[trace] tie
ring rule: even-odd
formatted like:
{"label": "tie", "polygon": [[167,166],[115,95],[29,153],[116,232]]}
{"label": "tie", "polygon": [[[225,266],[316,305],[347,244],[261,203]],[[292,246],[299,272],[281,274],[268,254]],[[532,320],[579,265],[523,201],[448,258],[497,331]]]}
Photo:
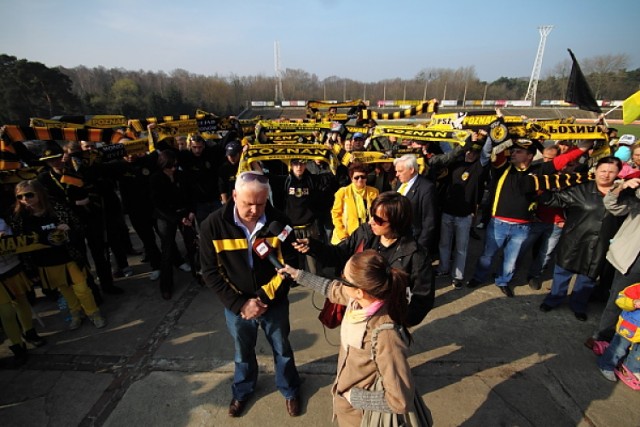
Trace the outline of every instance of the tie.
{"label": "tie", "polygon": [[398,193],[405,195],[407,184],[408,183],[402,183],[398,190]]}

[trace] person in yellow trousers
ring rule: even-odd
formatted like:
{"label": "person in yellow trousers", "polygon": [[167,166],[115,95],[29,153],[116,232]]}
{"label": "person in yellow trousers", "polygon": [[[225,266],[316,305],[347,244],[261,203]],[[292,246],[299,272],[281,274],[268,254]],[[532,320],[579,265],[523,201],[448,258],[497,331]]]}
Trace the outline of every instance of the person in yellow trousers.
{"label": "person in yellow trousers", "polygon": [[48,247],[28,253],[29,260],[38,269],[42,283],[43,288],[58,289],[67,301],[71,317],[70,330],[78,329],[81,325],[83,318],[83,312],[98,329],[106,326],[106,320],[101,314],[97,306],[93,295],[86,282],[86,275],[73,258],[74,248],[70,246],[70,234],[80,230],[81,225],[77,218],[64,206],[48,199],[45,188],[37,180],[29,180],[18,183],[15,188],[16,201],[12,227],[15,234],[37,234],[40,242]]}
{"label": "person in yellow trousers", "polygon": [[[46,344],[46,340],[38,335],[33,325],[32,311],[26,295],[33,285],[24,272],[22,265],[17,255],[10,254],[8,255],[0,255],[0,318],[3,330],[11,342],[10,348],[14,354],[14,366],[19,366],[25,363],[27,359],[27,350],[25,342],[32,344],[36,347],[40,347]],[[10,227],[3,218],[0,218],[0,237],[10,236],[14,234]]]}

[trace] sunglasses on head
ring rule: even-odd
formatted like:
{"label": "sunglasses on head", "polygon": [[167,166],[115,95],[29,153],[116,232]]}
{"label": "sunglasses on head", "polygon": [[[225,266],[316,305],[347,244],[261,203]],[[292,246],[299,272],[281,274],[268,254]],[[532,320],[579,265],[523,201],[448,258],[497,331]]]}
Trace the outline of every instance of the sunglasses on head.
{"label": "sunglasses on head", "polygon": [[35,193],[31,192],[24,192],[26,193],[17,194],[16,197],[17,200],[27,199],[31,199],[35,197]]}
{"label": "sunglasses on head", "polygon": [[268,177],[264,175],[252,172],[244,172],[239,175],[239,179],[240,179],[246,182],[250,182],[257,181],[263,184],[269,183],[268,182]]}
{"label": "sunglasses on head", "polygon": [[367,178],[367,176],[365,175],[360,175],[356,176],[354,175],[352,179],[357,180],[366,180]]}
{"label": "sunglasses on head", "polygon": [[371,217],[376,225],[381,226],[382,226],[387,223],[389,223],[389,221],[384,219],[380,217],[375,214],[372,214]]}

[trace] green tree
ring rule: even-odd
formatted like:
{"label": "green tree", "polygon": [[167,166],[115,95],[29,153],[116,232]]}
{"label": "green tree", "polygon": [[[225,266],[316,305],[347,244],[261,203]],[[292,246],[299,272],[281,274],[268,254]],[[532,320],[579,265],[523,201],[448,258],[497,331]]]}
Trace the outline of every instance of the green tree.
{"label": "green tree", "polygon": [[18,124],[27,125],[30,117],[48,117],[64,114],[78,114],[80,102],[77,96],[71,92],[72,82],[67,76],[56,69],[49,68],[39,62],[31,62],[24,59],[18,60],[16,57],[2,54],[0,58],[0,106],[0,124]]}

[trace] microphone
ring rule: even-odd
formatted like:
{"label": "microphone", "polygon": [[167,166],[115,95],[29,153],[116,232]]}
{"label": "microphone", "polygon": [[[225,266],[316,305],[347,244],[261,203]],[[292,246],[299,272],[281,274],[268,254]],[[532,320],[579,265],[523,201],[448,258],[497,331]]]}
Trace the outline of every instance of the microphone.
{"label": "microphone", "polygon": [[282,269],[284,266],[278,259],[275,254],[275,250],[265,239],[261,238],[256,240],[253,245],[253,249],[256,254],[262,259],[268,259],[273,266],[278,269]]}
{"label": "microphone", "polygon": [[[276,251],[268,242],[265,238],[257,238],[253,245],[254,252],[262,259],[268,259],[271,264],[279,270],[285,267],[279,260],[276,255]],[[275,234],[280,242],[284,242],[293,230],[290,226],[284,226],[276,220],[269,225],[268,230],[270,234]],[[289,274],[285,272],[284,277],[287,278],[291,278]]]}
{"label": "microphone", "polygon": [[279,221],[273,221],[269,226],[269,232],[276,235],[280,242],[284,242],[288,237],[293,230],[289,225],[283,226]]}
{"label": "microphone", "polygon": [[[275,253],[276,251],[264,238],[256,239],[253,245],[253,251],[262,259],[268,259],[271,264],[278,270],[284,268],[284,265],[280,262]],[[286,279],[290,279],[292,277],[287,273],[282,274]]]}

